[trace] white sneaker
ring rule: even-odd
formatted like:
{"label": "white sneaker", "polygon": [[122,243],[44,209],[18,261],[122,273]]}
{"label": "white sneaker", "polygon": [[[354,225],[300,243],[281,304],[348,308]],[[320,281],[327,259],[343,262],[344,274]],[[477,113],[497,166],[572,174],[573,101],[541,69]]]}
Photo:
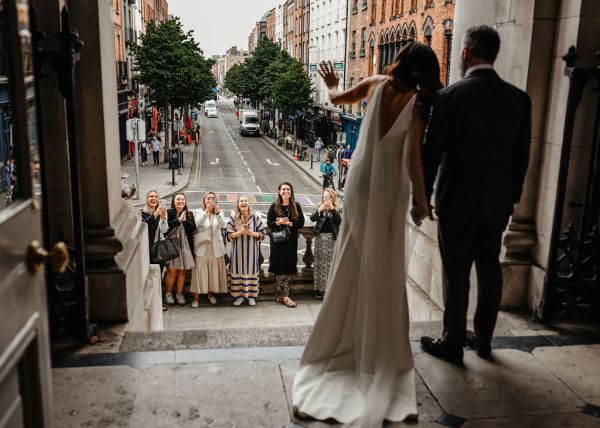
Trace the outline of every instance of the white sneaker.
{"label": "white sneaker", "polygon": [[239,306],[243,303],[244,299],[243,297],[239,297],[234,301],[233,305],[235,306]]}
{"label": "white sneaker", "polygon": [[250,297],[248,299],[248,305],[251,306],[255,306],[256,304],[256,302],[254,298]]}
{"label": "white sneaker", "polygon": [[186,302],[185,298],[183,294],[178,294],[176,295],[177,303],[178,305],[183,306],[187,303]]}
{"label": "white sneaker", "polygon": [[216,297],[212,296],[208,296],[208,298],[210,302],[212,305],[216,305],[217,303],[218,302]]}
{"label": "white sneaker", "polygon": [[175,303],[172,293],[166,293],[165,300],[166,304],[170,306],[173,306]]}
{"label": "white sneaker", "polygon": [[192,303],[192,308],[198,308],[199,306],[199,301],[195,300]]}

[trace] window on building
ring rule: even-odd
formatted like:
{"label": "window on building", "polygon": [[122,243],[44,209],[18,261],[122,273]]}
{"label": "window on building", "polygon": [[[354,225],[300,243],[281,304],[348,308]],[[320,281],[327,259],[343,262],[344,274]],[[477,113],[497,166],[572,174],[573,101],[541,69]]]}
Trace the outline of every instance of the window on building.
{"label": "window on building", "polygon": [[381,21],[382,23],[385,22],[386,18],[386,6],[387,1],[386,0],[382,0],[381,5]]}
{"label": "window on building", "polygon": [[411,0],[411,5],[409,13],[416,13],[417,9],[417,0]]}
{"label": "window on building", "polygon": [[353,0],[352,11],[352,13],[357,13],[358,9],[358,0]]}
{"label": "window on building", "polygon": [[434,3],[433,0],[426,0],[425,4],[425,8],[432,8],[434,7]]}
{"label": "window on building", "polygon": [[356,31],[353,31],[352,34],[352,42],[351,57],[353,58],[355,57],[356,49]]}
{"label": "window on building", "polygon": [[371,25],[375,25],[376,21],[376,18],[377,4],[376,0],[372,0],[372,5],[370,23]]}
{"label": "window on building", "polygon": [[361,39],[360,52],[361,56],[364,56],[365,52],[366,42],[366,27],[363,27],[361,31]]}

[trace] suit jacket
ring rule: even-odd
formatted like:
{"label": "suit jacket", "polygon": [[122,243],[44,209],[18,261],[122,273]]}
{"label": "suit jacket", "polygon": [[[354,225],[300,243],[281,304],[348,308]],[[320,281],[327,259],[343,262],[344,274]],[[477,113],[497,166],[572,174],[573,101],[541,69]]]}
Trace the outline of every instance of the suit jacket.
{"label": "suit jacket", "polygon": [[505,226],[513,210],[513,205],[520,200],[524,180],[528,166],[531,137],[531,100],[525,92],[504,81],[491,69],[481,69],[473,72],[462,80],[439,91],[434,98],[431,120],[426,134],[423,150],[427,196],[431,196],[437,174],[437,183],[435,189],[435,207],[438,217],[443,221],[463,223],[480,223]]}

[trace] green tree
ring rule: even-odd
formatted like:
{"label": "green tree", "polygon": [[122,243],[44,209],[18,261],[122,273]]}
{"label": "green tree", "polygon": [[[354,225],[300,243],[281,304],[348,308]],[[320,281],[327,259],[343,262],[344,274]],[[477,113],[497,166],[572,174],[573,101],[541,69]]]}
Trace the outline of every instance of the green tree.
{"label": "green tree", "polygon": [[239,63],[232,66],[225,76],[224,85],[229,91],[238,96],[243,95],[244,89],[243,75],[245,72],[243,63]]}
{"label": "green tree", "polygon": [[266,71],[271,64],[276,61],[281,50],[279,45],[267,38],[263,38],[258,44],[250,57],[246,62],[244,77],[244,95],[254,102],[259,102],[271,98],[270,87],[266,82]]}
{"label": "green tree", "polygon": [[[149,86],[152,98],[158,101],[164,107],[171,105],[179,107],[201,103],[212,96],[212,90],[215,80],[211,70],[212,60],[205,59],[202,51],[193,38],[193,32],[184,33],[179,18],[158,23],[149,23],[146,33],[141,35],[141,45],[133,47],[135,62],[134,68],[139,72],[140,82]],[[170,144],[170,140],[167,132],[167,148]]]}
{"label": "green tree", "polygon": [[[293,60],[286,71],[278,76],[273,85],[273,99],[277,108],[285,115],[291,115],[297,111],[310,107],[313,103],[312,96],[312,87],[311,80],[305,72],[302,66],[297,60]],[[294,128],[294,136],[297,132]]]}

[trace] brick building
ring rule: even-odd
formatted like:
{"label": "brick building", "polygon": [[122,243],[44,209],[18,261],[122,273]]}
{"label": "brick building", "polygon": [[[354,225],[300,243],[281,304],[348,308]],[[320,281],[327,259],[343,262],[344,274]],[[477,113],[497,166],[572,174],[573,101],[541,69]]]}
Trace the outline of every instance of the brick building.
{"label": "brick building", "polygon": [[[348,26],[348,43],[346,87],[352,87],[366,77],[383,71],[387,65],[391,64],[396,54],[407,41],[414,40],[429,44],[436,53],[440,62],[442,83],[448,83],[454,12],[454,0],[350,0]],[[359,104],[352,106],[352,111],[360,114],[363,106]]]}
{"label": "brick building", "polygon": [[268,38],[272,41],[277,42],[276,33],[276,9],[274,8],[267,12],[266,19],[266,37]]}
{"label": "brick building", "polygon": [[308,72],[308,66],[309,56],[308,52],[309,40],[309,27],[310,15],[309,0],[295,0],[294,17],[294,25],[293,29],[294,33],[294,53],[293,57],[297,59],[303,66],[304,70]]}

